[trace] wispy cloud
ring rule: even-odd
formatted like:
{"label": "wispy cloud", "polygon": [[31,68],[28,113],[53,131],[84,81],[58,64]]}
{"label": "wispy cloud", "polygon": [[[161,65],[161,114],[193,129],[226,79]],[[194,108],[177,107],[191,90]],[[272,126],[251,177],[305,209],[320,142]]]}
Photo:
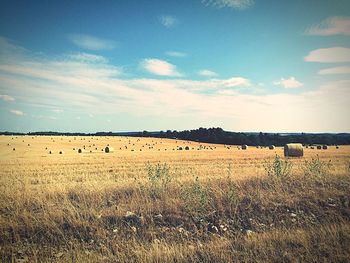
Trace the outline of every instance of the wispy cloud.
{"label": "wispy cloud", "polygon": [[300,82],[294,77],[290,77],[286,79],[282,78],[280,80],[276,81],[273,82],[274,85],[278,85],[288,89],[291,88],[298,88],[303,86],[304,85]]}
{"label": "wispy cloud", "polygon": [[166,51],[166,55],[173,57],[186,57],[187,55],[187,54],[183,52],[173,51],[168,51],[167,53]]}
{"label": "wispy cloud", "polygon": [[98,55],[86,53],[80,52],[76,53],[72,53],[66,56],[70,59],[85,63],[107,63],[108,61],[105,57]]}
{"label": "wispy cloud", "polygon": [[7,95],[0,95],[0,99],[1,99],[8,102],[16,100],[11,96]]}
{"label": "wispy cloud", "polygon": [[198,70],[198,75],[206,77],[214,77],[218,75],[217,73],[208,69],[203,69],[199,71]]}
{"label": "wispy cloud", "polygon": [[350,60],[350,48],[342,47],[330,47],[332,48],[327,48],[317,49],[312,51],[305,57],[304,58],[305,61],[310,62],[332,63],[343,62],[349,62]]}
{"label": "wispy cloud", "polygon": [[74,34],[69,36],[70,41],[74,44],[81,48],[91,50],[110,50],[115,48],[117,43],[111,40],[100,38],[94,36],[83,34]]}
{"label": "wispy cloud", "polygon": [[144,69],[153,74],[163,76],[178,77],[182,76],[182,74],[178,72],[176,66],[167,62],[163,60],[150,58],[151,59],[144,59],[140,64]]}
{"label": "wispy cloud", "polygon": [[216,8],[224,8],[226,7],[235,9],[242,10],[249,8],[255,4],[254,0],[201,0],[203,1],[201,2],[207,6],[212,6]]}
{"label": "wispy cloud", "polygon": [[158,17],[159,20],[162,25],[168,28],[171,28],[177,25],[179,21],[178,20],[175,16],[167,15],[162,15]]}
{"label": "wispy cloud", "polygon": [[11,109],[10,112],[18,116],[24,116],[24,112],[23,112],[19,110],[17,110]]}
{"label": "wispy cloud", "polygon": [[[226,79],[210,79],[200,80],[172,78],[157,79],[147,78],[124,79],[121,75],[111,73],[115,67],[108,62],[103,63],[79,62],[64,55],[49,59],[36,56],[12,54],[12,50],[5,49],[1,51],[14,59],[0,60],[0,93],[20,97],[21,103],[27,108],[26,113],[38,107],[43,110],[64,109],[67,116],[87,116],[87,113],[94,113],[97,121],[113,120],[108,126],[112,129],[118,129],[120,123],[114,121],[110,116],[125,116],[130,117],[130,121],[148,117],[159,118],[171,118],[196,125],[203,123],[214,124],[224,124],[225,128],[246,131],[350,131],[350,125],[347,119],[350,114],[349,103],[350,105],[350,80],[345,80],[327,83],[313,90],[307,89],[299,89],[291,94],[282,88],[276,94],[255,94],[251,92],[255,87],[249,79],[238,76]],[[69,125],[74,129],[80,129],[85,123],[74,119]],[[326,125],[324,119],[329,120]]]}
{"label": "wispy cloud", "polygon": [[342,34],[340,35],[350,35],[350,17],[331,17],[318,24],[314,25],[310,27],[306,30],[306,33],[312,35],[326,36]]}
{"label": "wispy cloud", "polygon": [[60,109],[53,109],[52,111],[55,113],[59,114],[64,112],[64,110]]}
{"label": "wispy cloud", "polygon": [[341,74],[350,74],[350,66],[339,66],[341,67],[336,67],[323,69],[318,72],[318,74],[322,75],[326,75]]}

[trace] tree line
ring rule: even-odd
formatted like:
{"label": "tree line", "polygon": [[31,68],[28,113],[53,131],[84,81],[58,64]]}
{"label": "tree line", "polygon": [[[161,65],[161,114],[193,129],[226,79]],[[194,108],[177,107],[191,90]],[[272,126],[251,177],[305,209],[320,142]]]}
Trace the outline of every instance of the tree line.
{"label": "tree line", "polygon": [[245,144],[253,146],[267,146],[269,145],[282,146],[287,143],[296,142],[308,145],[316,144],[339,145],[350,145],[350,133],[340,133],[336,134],[330,133],[265,133],[261,132],[259,133],[235,132],[225,131],[221,128],[199,128],[199,129],[179,131],[173,130],[150,132],[146,131],[140,132],[107,132],[85,133],[78,133],[55,132],[51,131],[22,133],[6,132],[1,132],[0,135],[18,135],[47,136],[122,136],[145,137],[166,138],[177,139],[201,142],[223,144],[241,145]]}

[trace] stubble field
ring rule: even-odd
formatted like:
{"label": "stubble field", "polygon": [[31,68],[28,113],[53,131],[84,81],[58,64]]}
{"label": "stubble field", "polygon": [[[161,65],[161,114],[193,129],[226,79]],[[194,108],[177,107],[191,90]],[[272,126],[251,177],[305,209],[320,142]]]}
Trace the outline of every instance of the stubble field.
{"label": "stubble field", "polygon": [[[257,262],[348,262],[350,258],[350,146],[341,146],[337,149],[331,145],[328,150],[304,149],[304,158],[284,159],[282,147],[273,150],[250,147],[244,151],[235,146],[208,144],[166,139],[123,137],[102,137],[0,136],[0,254],[3,262]],[[105,153],[101,150],[108,145],[114,148],[113,152]],[[77,153],[84,145],[85,152]]]}

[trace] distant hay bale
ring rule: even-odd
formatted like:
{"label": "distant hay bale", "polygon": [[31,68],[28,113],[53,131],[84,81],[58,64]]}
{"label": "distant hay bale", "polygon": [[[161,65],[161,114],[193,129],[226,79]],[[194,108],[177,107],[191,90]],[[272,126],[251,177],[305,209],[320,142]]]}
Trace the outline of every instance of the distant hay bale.
{"label": "distant hay bale", "polygon": [[53,154],[53,150],[52,152],[50,149],[49,154]]}
{"label": "distant hay bale", "polygon": [[310,146],[310,149],[314,149],[314,146]]}
{"label": "distant hay bale", "polygon": [[302,144],[298,143],[289,143],[284,146],[284,156],[289,157],[302,157],[304,152],[303,153],[303,148]]}
{"label": "distant hay bale", "polygon": [[248,145],[242,145],[241,148],[243,150],[247,150],[248,149]]}
{"label": "distant hay bale", "polygon": [[317,149],[320,149],[318,150],[322,149],[322,146],[321,145],[317,145]]}
{"label": "distant hay bale", "polygon": [[325,150],[329,148],[328,147],[327,145],[323,145],[322,148],[323,149]]}
{"label": "distant hay bale", "polygon": [[336,149],[339,149],[339,147],[340,146],[336,145]]}
{"label": "distant hay bale", "polygon": [[80,149],[79,147],[78,152],[78,153],[82,153],[86,151],[84,149]]}
{"label": "distant hay bale", "polygon": [[13,148],[13,152],[14,151],[17,149]]}
{"label": "distant hay bale", "polygon": [[274,145],[270,145],[269,148],[271,150],[275,149],[275,146]]}
{"label": "distant hay bale", "polygon": [[185,150],[190,150],[189,146],[187,146],[186,145]]}
{"label": "distant hay bale", "polygon": [[183,148],[181,147],[179,147],[178,150],[183,150]]}
{"label": "distant hay bale", "polygon": [[59,151],[59,154],[64,154],[64,151]]}
{"label": "distant hay bale", "polygon": [[110,153],[114,151],[113,147],[110,147],[109,145],[105,147],[105,153]]}

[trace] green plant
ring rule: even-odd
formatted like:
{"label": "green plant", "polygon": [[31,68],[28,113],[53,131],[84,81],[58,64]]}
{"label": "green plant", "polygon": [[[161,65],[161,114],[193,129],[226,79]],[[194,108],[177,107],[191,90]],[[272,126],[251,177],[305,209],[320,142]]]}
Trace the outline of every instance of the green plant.
{"label": "green plant", "polygon": [[273,161],[269,163],[265,163],[264,167],[268,177],[273,178],[284,179],[288,177],[289,177],[290,174],[292,169],[292,163],[287,159],[283,159],[277,155],[276,155]]}
{"label": "green plant", "polygon": [[210,194],[211,190],[209,186],[206,186],[200,183],[198,176],[195,179],[194,183],[193,183],[189,186],[184,188],[181,196],[184,203],[184,206],[188,213],[189,213],[195,217],[195,218],[200,219],[207,213],[209,208],[210,208],[211,203],[211,199]]}
{"label": "green plant", "polygon": [[331,160],[327,162],[323,161],[320,160],[318,156],[315,158],[310,159],[312,160],[305,160],[305,161],[302,167],[304,174],[307,177],[313,177],[320,178],[328,173],[329,173],[331,166]]}
{"label": "green plant", "polygon": [[229,202],[231,206],[236,204],[238,199],[237,188],[237,187],[236,183],[232,180],[231,175],[232,177],[232,169],[231,164],[229,164],[228,169],[227,183],[228,187],[228,190],[229,191],[225,192]]}
{"label": "green plant", "polygon": [[149,181],[150,183],[150,188],[153,195],[158,195],[162,193],[166,190],[168,189],[169,185],[173,178],[172,177],[170,173],[170,168],[166,163],[162,164],[158,163],[154,165],[149,164],[148,162],[146,166]]}

